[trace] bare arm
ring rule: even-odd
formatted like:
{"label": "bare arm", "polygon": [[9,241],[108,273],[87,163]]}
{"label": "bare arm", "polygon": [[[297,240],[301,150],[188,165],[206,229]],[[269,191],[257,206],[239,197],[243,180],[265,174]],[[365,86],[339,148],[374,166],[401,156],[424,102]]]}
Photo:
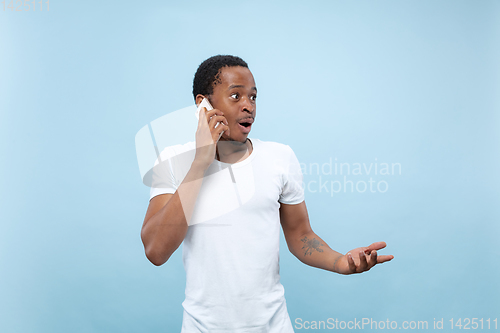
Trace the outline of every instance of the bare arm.
{"label": "bare arm", "polygon": [[333,250],[317,235],[313,231],[310,224],[305,201],[301,203],[294,205],[281,204],[280,211],[280,217],[282,226],[289,250],[293,254],[301,261],[306,264],[315,267],[342,274],[347,274],[360,273],[368,270],[376,264],[391,260],[394,256],[390,255],[378,256],[376,251],[386,246],[385,243],[381,242],[374,243],[367,247],[362,247],[352,250],[345,255]]}
{"label": "bare arm", "polygon": [[333,250],[318,236],[314,233],[310,225],[307,209],[304,200],[302,203],[294,205],[281,204],[280,211],[280,218],[286,241],[289,249],[291,253],[304,263],[311,266],[331,271],[333,271],[333,262],[343,255]]}
{"label": "bare arm", "polygon": [[153,197],[150,201],[146,214],[141,232],[141,236],[147,258],[155,265],[159,266],[165,263],[182,242],[187,232],[188,225],[203,179],[204,169],[194,164],[193,165],[176,192],[173,194],[164,194]]}
{"label": "bare arm", "polygon": [[[158,195],[151,199],[147,210],[141,232],[141,236],[147,258],[155,265],[159,266],[165,263],[184,240],[194,208],[203,180],[204,174],[209,165],[213,162],[216,150],[216,144],[222,131],[228,130],[227,121],[220,110],[214,109],[208,112],[203,108],[201,112],[205,112],[206,117],[200,116],[196,136],[196,154],[193,164],[175,193]],[[215,126],[218,122],[223,123],[215,129]]]}

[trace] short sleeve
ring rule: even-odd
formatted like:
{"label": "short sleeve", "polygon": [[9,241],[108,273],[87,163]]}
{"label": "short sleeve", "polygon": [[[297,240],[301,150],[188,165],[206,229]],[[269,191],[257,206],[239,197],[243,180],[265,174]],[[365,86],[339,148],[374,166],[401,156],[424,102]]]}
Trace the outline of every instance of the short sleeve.
{"label": "short sleeve", "polygon": [[171,154],[167,151],[163,151],[155,162],[155,163],[151,171],[151,183],[150,200],[157,195],[169,193],[174,194],[178,187],[174,174],[173,170]]}
{"label": "short sleeve", "polygon": [[282,178],[283,182],[282,186],[282,190],[278,201],[285,204],[298,204],[305,200],[303,181],[303,177],[299,162],[295,154],[292,149],[288,146],[286,146],[288,151],[288,162],[285,166],[284,171]]}
{"label": "short sleeve", "polygon": [[148,184],[151,188],[150,195],[150,199],[158,195],[167,193],[171,194],[175,193],[184,179],[192,164],[195,154],[195,142],[190,142],[183,145],[176,145],[167,147],[161,152],[152,169],[149,184]]}

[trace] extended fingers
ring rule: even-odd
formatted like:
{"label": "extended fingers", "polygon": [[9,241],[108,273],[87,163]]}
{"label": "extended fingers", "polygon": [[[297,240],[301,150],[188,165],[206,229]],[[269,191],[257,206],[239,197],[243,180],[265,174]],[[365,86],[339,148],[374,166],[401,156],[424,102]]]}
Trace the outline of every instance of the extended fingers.
{"label": "extended fingers", "polygon": [[372,251],[373,250],[378,250],[382,249],[386,247],[386,243],[384,242],[376,242],[374,243],[373,243],[366,248],[366,249],[370,251],[368,253]]}
{"label": "extended fingers", "polygon": [[380,255],[382,256],[378,256],[377,261],[377,263],[383,263],[391,260],[395,257],[392,255]]}
{"label": "extended fingers", "polygon": [[346,254],[347,261],[349,270],[350,273],[346,274],[361,273],[367,271],[377,264],[392,260],[395,257],[391,255],[383,255],[379,256],[376,250],[372,250],[371,252],[367,253],[366,249],[363,249],[358,252],[359,262],[360,263],[356,264],[351,253],[350,252]]}

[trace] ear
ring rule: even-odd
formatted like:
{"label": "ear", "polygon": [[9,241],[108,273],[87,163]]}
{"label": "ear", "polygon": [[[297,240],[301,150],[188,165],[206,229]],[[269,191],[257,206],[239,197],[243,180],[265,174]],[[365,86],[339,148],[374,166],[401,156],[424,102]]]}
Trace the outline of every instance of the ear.
{"label": "ear", "polygon": [[204,95],[198,94],[196,97],[195,102],[198,107],[199,105],[205,97]]}

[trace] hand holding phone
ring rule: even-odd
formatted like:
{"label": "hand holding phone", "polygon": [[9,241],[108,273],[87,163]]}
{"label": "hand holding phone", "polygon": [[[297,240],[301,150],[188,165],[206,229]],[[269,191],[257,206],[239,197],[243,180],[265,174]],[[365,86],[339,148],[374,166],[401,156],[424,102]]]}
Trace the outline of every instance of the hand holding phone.
{"label": "hand holding phone", "polygon": [[[204,98],[197,108],[198,125],[196,133],[196,151],[195,160],[198,161],[197,165],[201,165],[206,170],[211,164],[216,157],[216,148],[219,140],[225,130],[229,133],[229,127],[227,127],[227,121],[220,110],[214,109],[212,107],[206,98]],[[205,107],[207,111],[204,110]]]}
{"label": "hand holding phone", "polygon": [[[207,111],[213,110],[213,108],[207,98],[203,98],[202,102],[199,104],[197,109],[196,114],[197,119],[199,119],[200,113],[203,107],[205,107]],[[217,122],[214,127],[215,128],[217,128],[219,126],[220,122]],[[222,131],[219,136],[218,141],[224,132],[225,131],[223,131]]]}

